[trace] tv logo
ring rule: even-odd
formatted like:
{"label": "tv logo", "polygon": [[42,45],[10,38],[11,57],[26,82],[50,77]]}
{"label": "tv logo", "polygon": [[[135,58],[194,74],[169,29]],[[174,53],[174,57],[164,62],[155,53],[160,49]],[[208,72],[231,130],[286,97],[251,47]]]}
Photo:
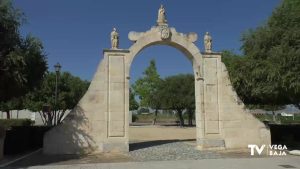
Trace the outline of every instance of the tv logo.
{"label": "tv logo", "polygon": [[250,153],[253,157],[254,153],[254,150],[256,150],[258,154],[258,156],[259,154],[260,156],[263,151],[265,147],[265,145],[262,145],[260,148],[259,146],[250,144],[249,146],[248,144],[248,148],[250,148],[251,152]]}
{"label": "tv logo", "polygon": [[255,150],[259,156],[260,154],[261,156],[262,152],[266,149],[264,148],[268,149],[266,150],[266,154],[270,156],[285,156],[286,154],[287,149],[286,145],[268,145],[270,146],[263,145],[259,147],[259,146],[252,144],[248,145],[248,148],[250,148],[250,155],[253,156],[255,155]]}

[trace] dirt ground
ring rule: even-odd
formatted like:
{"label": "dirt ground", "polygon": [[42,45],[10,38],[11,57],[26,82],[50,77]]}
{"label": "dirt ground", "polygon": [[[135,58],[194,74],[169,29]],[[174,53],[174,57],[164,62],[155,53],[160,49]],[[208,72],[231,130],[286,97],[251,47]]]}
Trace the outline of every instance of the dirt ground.
{"label": "dirt ground", "polygon": [[154,126],[151,125],[147,126],[130,126],[129,131],[129,138],[130,142],[135,141],[141,141],[160,140],[189,140],[196,139],[196,128],[194,127],[187,127],[182,128],[175,126]]}

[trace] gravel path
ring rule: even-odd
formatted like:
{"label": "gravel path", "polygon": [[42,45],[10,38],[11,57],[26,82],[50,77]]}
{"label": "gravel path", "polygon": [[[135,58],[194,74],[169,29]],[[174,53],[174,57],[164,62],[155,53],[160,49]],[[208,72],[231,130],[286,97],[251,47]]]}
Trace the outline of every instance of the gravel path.
{"label": "gravel path", "polygon": [[156,161],[177,160],[188,160],[207,159],[211,159],[222,158],[222,154],[212,151],[200,151],[195,149],[195,146],[188,142],[184,142],[164,141],[152,141],[154,142],[149,141],[151,142],[133,143],[130,146],[131,151],[129,152],[129,156],[133,158],[136,161]]}

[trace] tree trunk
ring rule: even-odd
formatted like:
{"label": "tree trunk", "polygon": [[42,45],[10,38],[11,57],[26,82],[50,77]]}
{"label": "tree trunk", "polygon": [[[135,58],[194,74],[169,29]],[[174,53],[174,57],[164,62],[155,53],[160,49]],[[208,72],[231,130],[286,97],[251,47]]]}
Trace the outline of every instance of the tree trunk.
{"label": "tree trunk", "polygon": [[155,113],[154,118],[152,124],[153,125],[157,124],[156,123],[158,111],[158,109],[155,109]]}
{"label": "tree trunk", "polygon": [[53,114],[52,116],[53,112],[49,111],[51,112],[47,113],[47,124],[48,126],[52,126],[53,124]]}
{"label": "tree trunk", "polygon": [[182,113],[182,110],[177,110],[177,112],[179,117],[180,123],[180,127],[183,127],[184,125],[184,121]]}
{"label": "tree trunk", "polygon": [[188,125],[190,126],[194,125],[192,123],[193,118],[193,114],[191,110],[188,110]]}
{"label": "tree trunk", "polygon": [[274,122],[276,122],[276,116],[274,111],[272,111],[273,121]]}
{"label": "tree trunk", "polygon": [[299,110],[300,108],[300,103],[296,104],[294,104]]}
{"label": "tree trunk", "polygon": [[53,123],[54,127],[56,124],[57,118],[56,120],[57,116],[57,110],[55,110],[53,114]]}
{"label": "tree trunk", "polygon": [[7,119],[10,119],[10,111],[6,111]]}

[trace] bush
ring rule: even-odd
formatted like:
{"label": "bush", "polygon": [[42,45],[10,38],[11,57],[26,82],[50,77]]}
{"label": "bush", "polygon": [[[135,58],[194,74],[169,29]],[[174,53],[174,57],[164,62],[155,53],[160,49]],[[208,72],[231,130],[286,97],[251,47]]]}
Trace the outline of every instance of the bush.
{"label": "bush", "polygon": [[[0,126],[0,139],[1,139],[5,136],[6,130],[5,132],[5,128]],[[1,148],[0,147],[0,149],[1,149]]]}
{"label": "bush", "polygon": [[9,128],[13,126],[31,126],[34,122],[29,119],[0,119],[0,127]]}
{"label": "bush", "polygon": [[132,122],[136,122],[138,120],[138,116],[134,114],[132,116]]}
{"label": "bush", "polygon": [[300,129],[300,124],[269,124],[271,134],[271,138],[272,144],[278,144],[285,145],[289,148],[287,149],[296,149],[300,148],[300,137],[299,133]]}
{"label": "bush", "polygon": [[4,146],[4,153],[5,155],[9,155],[16,154],[39,148],[43,147],[43,137],[46,132],[52,127],[50,126],[14,126],[7,130],[6,129],[6,134]]}
{"label": "bush", "polygon": [[136,112],[139,114],[145,113],[149,113],[151,111],[147,108],[141,107],[143,108],[141,108]]}
{"label": "bush", "polygon": [[276,121],[273,121],[273,115],[269,114],[254,114],[255,117],[262,121],[269,121],[270,123],[287,124],[300,124],[300,115],[298,114],[294,114],[294,120],[293,117],[286,117],[282,116],[279,114],[276,115]]}

